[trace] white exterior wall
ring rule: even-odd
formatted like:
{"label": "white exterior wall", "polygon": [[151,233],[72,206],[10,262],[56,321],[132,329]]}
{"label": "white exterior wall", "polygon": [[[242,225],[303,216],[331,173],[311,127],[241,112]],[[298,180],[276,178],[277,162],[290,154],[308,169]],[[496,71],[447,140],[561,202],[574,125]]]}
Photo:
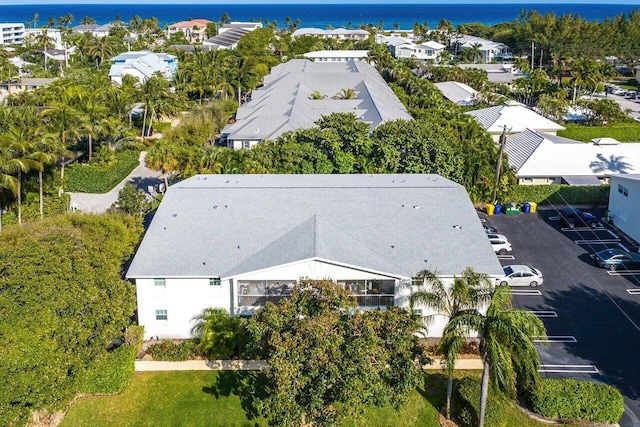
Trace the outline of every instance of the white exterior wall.
{"label": "white exterior wall", "polygon": [[[640,180],[621,179],[612,175],[611,181],[609,204],[609,213],[613,220],[614,225],[637,242],[640,242]],[[625,197],[625,190],[627,195]]]}
{"label": "white exterior wall", "polygon": [[[209,284],[209,278],[166,278],[164,287],[154,285],[154,279],[136,279],[136,286],[138,306],[138,323],[144,326],[144,340],[157,336],[161,338],[187,338],[191,336],[191,329],[194,324],[193,318],[201,313],[205,308],[212,307],[229,309],[230,301],[229,282],[222,281],[221,286],[213,286]],[[167,310],[167,320],[156,320],[155,310]]]}
{"label": "white exterior wall", "polygon": [[561,184],[561,177],[522,177],[518,176],[518,184],[523,185],[544,185],[557,184]]}
{"label": "white exterior wall", "polygon": [[25,36],[25,28],[24,24],[20,23],[0,23],[0,44],[22,44]]}
{"label": "white exterior wall", "polygon": [[[386,275],[333,264],[319,260],[307,260],[240,275],[227,280],[222,280],[220,286],[211,286],[208,278],[167,278],[164,286],[156,286],[153,279],[136,279],[138,306],[138,322],[145,327],[144,338],[191,338],[191,329],[194,325],[193,318],[209,307],[223,308],[237,315],[251,315],[256,308],[252,306],[238,306],[239,301],[238,282],[250,280],[280,280],[293,282],[306,277],[314,280],[329,279],[334,281],[351,280],[395,280],[394,305],[409,309],[409,298],[412,293],[424,289],[419,286],[412,286],[410,278],[395,279]],[[428,327],[428,337],[440,337],[447,320],[444,316],[435,316]],[[167,320],[156,320],[156,310],[167,310]],[[434,312],[420,306],[422,316],[429,316]],[[441,278],[447,286],[453,283],[452,277]]]}

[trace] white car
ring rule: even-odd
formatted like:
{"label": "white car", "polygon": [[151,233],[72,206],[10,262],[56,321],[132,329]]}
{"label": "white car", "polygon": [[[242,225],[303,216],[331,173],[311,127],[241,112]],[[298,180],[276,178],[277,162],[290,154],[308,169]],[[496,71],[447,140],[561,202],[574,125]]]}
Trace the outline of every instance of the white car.
{"label": "white car", "polygon": [[498,280],[498,284],[502,286],[527,286],[536,287],[543,284],[543,277],[542,273],[539,269],[530,267],[525,265],[510,265],[503,267],[504,275],[506,276]]}
{"label": "white car", "polygon": [[488,237],[495,253],[499,254],[504,255],[512,251],[512,247],[505,236],[500,234],[487,234]]}

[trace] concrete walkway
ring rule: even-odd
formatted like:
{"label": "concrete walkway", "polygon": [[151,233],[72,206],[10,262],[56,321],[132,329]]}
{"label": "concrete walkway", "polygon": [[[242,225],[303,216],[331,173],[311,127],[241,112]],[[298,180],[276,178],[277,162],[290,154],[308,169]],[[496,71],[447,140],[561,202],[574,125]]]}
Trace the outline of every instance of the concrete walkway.
{"label": "concrete walkway", "polygon": [[[222,371],[233,370],[261,370],[267,368],[269,364],[265,361],[243,360],[220,360],[216,361],[196,360],[177,362],[155,361],[137,361],[135,363],[135,371],[140,372],[163,371],[197,371],[218,370]],[[482,369],[482,361],[479,359],[458,359],[456,363],[456,369],[463,370],[478,370]],[[440,360],[435,360],[433,364],[423,367],[429,370],[437,370],[441,368]]]}
{"label": "concrete walkway", "polygon": [[160,172],[153,171],[146,167],[146,162],[145,160],[146,152],[140,152],[139,165],[132,172],[110,191],[104,194],[86,193],[76,193],[70,192],[71,200],[71,207],[88,213],[104,213],[117,200],[120,190],[129,182],[133,184],[139,189],[143,190],[145,193],[150,194],[148,190],[149,186],[156,186],[163,182]]}

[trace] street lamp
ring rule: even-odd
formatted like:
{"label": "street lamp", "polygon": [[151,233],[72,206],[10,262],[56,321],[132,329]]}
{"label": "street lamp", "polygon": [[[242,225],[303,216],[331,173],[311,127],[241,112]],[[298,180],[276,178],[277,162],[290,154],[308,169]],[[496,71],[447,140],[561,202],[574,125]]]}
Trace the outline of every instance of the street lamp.
{"label": "street lamp", "polygon": [[512,130],[505,125],[503,127],[503,131],[499,139],[499,152],[495,176],[495,184],[493,190],[491,202],[493,204],[495,204],[497,195],[497,190],[499,183],[500,176],[501,170],[504,147],[506,143],[506,132]]}

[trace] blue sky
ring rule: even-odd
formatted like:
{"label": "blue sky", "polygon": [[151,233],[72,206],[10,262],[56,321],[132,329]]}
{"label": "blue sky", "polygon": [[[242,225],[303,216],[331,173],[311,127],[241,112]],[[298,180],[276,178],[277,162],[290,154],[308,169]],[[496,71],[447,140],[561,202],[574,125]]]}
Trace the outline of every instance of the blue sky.
{"label": "blue sky", "polygon": [[[448,4],[452,3],[465,4],[482,4],[493,3],[524,4],[560,3],[571,4],[607,4],[640,5],[640,0],[400,0],[396,1],[382,0],[311,0],[307,1],[295,0],[233,0],[237,4],[271,4],[276,3],[287,4],[301,4],[316,3],[320,4],[329,3],[349,3],[354,4],[358,3],[369,4],[377,3],[386,4],[402,3],[423,4]],[[169,0],[59,0],[0,0],[0,5],[39,4],[219,4],[223,5],[228,4],[228,0],[187,0],[183,1]]]}

